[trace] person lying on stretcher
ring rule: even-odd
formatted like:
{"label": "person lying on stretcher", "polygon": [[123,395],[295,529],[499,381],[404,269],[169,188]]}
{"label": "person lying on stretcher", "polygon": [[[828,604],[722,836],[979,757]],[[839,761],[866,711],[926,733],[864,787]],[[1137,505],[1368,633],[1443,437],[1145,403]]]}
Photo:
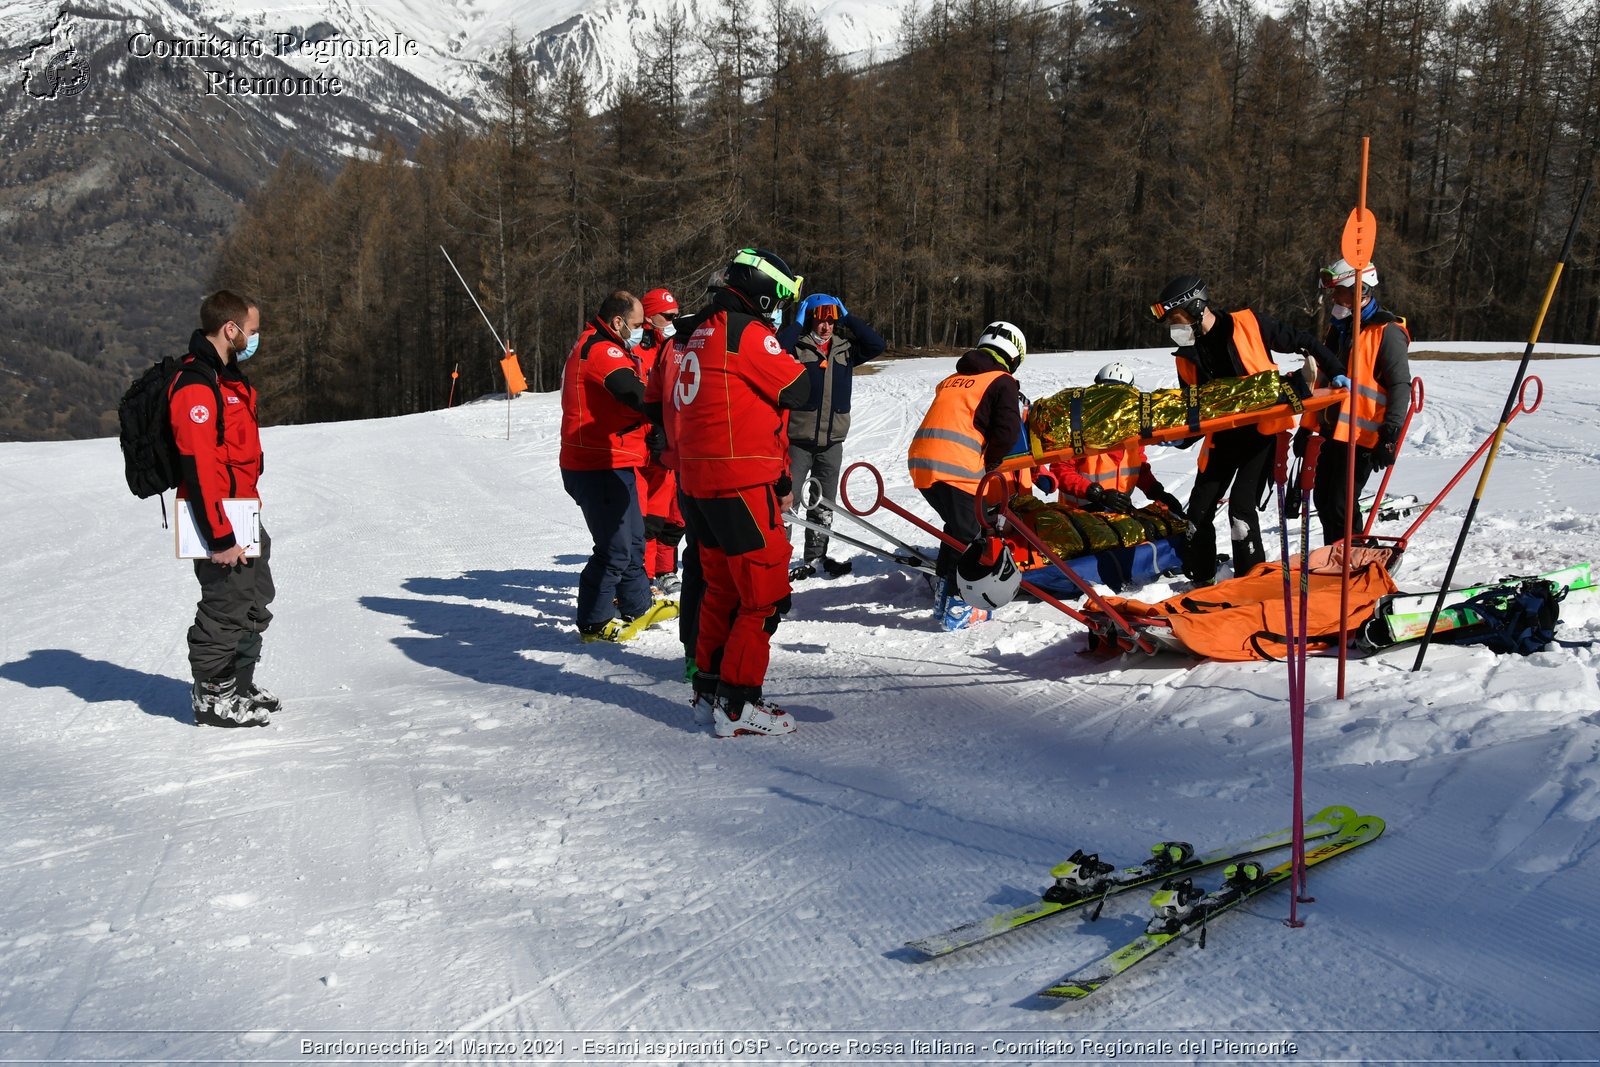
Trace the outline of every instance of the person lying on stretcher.
{"label": "person lying on stretcher", "polygon": [[[1180,503],[1153,474],[1142,443],[1134,441],[1122,448],[1103,453],[1051,463],[1036,484],[1046,494],[1055,490],[1059,501],[1101,511],[1129,514],[1136,510],[1130,494],[1136,487],[1148,498],[1164,505],[1180,518],[1185,516]],[[1118,383],[1136,386],[1134,372],[1124,364],[1113,362],[1101,368],[1095,377],[1095,384]]]}

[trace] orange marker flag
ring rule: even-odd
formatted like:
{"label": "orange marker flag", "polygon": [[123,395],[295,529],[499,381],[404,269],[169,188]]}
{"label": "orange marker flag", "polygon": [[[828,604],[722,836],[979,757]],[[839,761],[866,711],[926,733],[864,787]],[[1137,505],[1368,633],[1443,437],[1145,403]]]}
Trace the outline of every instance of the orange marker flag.
{"label": "orange marker flag", "polygon": [[527,385],[520,366],[516,353],[508,347],[506,356],[500,363],[507,385],[508,395],[513,396],[527,390]]}

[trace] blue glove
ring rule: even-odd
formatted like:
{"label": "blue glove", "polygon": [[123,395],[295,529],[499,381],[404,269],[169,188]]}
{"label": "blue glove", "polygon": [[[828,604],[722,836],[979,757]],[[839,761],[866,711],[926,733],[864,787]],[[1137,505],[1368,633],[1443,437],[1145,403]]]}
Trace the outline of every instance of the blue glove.
{"label": "blue glove", "polygon": [[811,308],[819,303],[833,299],[822,294],[814,294],[803,299],[797,308],[796,321],[803,323],[807,313]]}
{"label": "blue glove", "polygon": [[1034,487],[1047,497],[1055,493],[1057,489],[1057,483],[1054,476],[1046,472],[1042,472],[1034,477]]}
{"label": "blue glove", "polygon": [[1351,381],[1346,375],[1337,375],[1332,380],[1334,387],[1341,388],[1347,390],[1351,388]]}

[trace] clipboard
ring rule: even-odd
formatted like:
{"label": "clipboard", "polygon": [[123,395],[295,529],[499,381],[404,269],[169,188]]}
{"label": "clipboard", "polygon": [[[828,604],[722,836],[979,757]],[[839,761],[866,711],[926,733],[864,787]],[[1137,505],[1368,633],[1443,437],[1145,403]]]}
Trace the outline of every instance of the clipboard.
{"label": "clipboard", "polygon": [[[227,498],[221,501],[225,513],[234,531],[238,544],[244,548],[246,558],[258,558],[261,554],[260,536],[261,532],[260,514],[261,504],[259,498]],[[202,559],[211,557],[211,548],[199,530],[194,517],[191,500],[179,500],[175,509],[174,531],[177,557],[187,559]]]}

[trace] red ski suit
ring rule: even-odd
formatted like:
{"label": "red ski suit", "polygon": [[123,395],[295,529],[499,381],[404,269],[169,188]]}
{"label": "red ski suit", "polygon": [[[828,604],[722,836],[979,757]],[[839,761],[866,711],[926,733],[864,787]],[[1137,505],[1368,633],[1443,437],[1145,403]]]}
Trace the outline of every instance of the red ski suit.
{"label": "red ski suit", "polygon": [[[647,540],[644,564],[647,576],[653,580],[663,574],[669,574],[677,570],[677,545],[683,531],[683,517],[677,501],[678,485],[674,468],[676,457],[671,445],[672,436],[670,427],[667,431],[668,447],[637,468],[641,508],[646,528]],[[640,369],[645,385],[645,403],[660,402],[662,395],[659,380],[670,374],[676,380],[677,351],[672,340],[663,338],[647,323],[645,332],[654,338],[656,344],[649,348],[640,347],[635,350],[641,361]]]}
{"label": "red ski suit", "polygon": [[726,309],[735,294],[719,293],[714,299],[715,310],[688,337],[665,409],[677,408],[675,417],[664,414],[676,447],[686,518],[698,541],[706,586],[695,653],[698,669],[719,676],[724,685],[761,688],[770,656],[770,639],[789,600],[788,566],[791,548],[784,529],[781,497],[788,494],[786,418],[784,411],[810,399],[803,366],[783,350],[767,320]]}

